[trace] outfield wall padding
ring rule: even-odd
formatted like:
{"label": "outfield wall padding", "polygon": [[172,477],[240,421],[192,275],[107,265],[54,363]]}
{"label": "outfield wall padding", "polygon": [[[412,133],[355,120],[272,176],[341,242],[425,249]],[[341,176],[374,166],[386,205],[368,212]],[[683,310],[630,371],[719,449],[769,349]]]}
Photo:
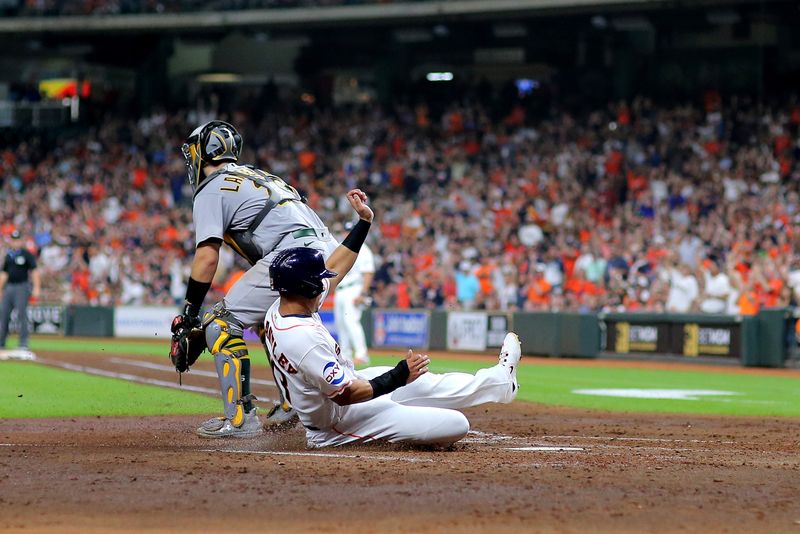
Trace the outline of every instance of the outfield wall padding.
{"label": "outfield wall padding", "polygon": [[91,306],[71,305],[66,307],[65,314],[64,331],[66,336],[105,337],[109,337],[114,336],[114,309],[109,307],[99,307]]}

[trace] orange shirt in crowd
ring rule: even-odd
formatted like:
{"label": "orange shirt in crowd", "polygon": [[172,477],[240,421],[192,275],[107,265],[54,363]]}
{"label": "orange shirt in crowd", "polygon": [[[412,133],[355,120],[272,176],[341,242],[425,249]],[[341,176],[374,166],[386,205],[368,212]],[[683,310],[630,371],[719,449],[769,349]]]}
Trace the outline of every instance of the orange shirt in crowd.
{"label": "orange shirt in crowd", "polygon": [[317,155],[311,150],[305,149],[298,154],[298,163],[301,169],[307,172],[311,171],[316,163]]}
{"label": "orange shirt in crowd", "polygon": [[549,304],[550,298],[549,293],[552,287],[543,277],[537,279],[532,283],[529,286],[527,293],[527,300],[535,304],[544,305]]}
{"label": "orange shirt in crowd", "polygon": [[480,151],[480,145],[476,138],[471,138],[466,141],[464,145],[464,149],[467,154],[471,156],[477,155]]}
{"label": "orange shirt in crowd", "polygon": [[403,186],[405,177],[405,171],[403,165],[396,163],[391,165],[389,169],[390,184],[395,188],[399,189]]}
{"label": "orange shirt in crowd", "polygon": [[14,224],[10,222],[4,222],[0,228],[0,233],[5,236],[10,236],[11,234],[16,228]]}
{"label": "orange shirt in crowd", "polygon": [[462,114],[458,111],[454,111],[449,114],[448,121],[448,129],[451,134],[458,134],[462,132],[464,126],[464,122]]}
{"label": "orange shirt in crowd", "polygon": [[622,163],[623,159],[623,155],[620,151],[614,150],[608,155],[605,164],[605,171],[608,176],[619,176],[621,172]]}
{"label": "orange shirt in crowd", "polygon": [[635,172],[628,170],[626,177],[628,188],[635,198],[640,193],[644,191],[648,188],[648,184],[647,180],[643,175],[634,173]]}
{"label": "orange shirt in crowd", "polygon": [[601,295],[605,291],[600,286],[588,280],[582,280],[575,278],[571,278],[563,285],[566,292],[574,294],[578,296],[589,295]]}
{"label": "orange shirt in crowd", "polygon": [[704,143],[704,148],[707,153],[715,156],[719,154],[721,150],[721,144],[716,140],[711,140]]}
{"label": "orange shirt in crowd", "polygon": [[401,233],[401,225],[398,223],[381,223],[380,227],[382,236],[383,238],[394,239],[399,238]]}
{"label": "orange shirt in crowd", "polygon": [[404,281],[402,281],[397,284],[397,308],[403,309],[407,309],[411,306],[408,283]]}
{"label": "orange shirt in crowd", "polygon": [[392,143],[392,153],[396,156],[402,156],[405,152],[405,145],[406,147],[405,141],[403,137],[398,135],[393,138]]}
{"label": "orange shirt in crowd", "polygon": [[430,268],[433,264],[435,260],[433,252],[428,253],[415,256],[413,260],[414,265],[417,272],[421,272],[425,271]]}
{"label": "orange shirt in crowd", "polygon": [[623,106],[619,111],[617,116],[617,120],[618,124],[622,126],[631,124],[631,117],[630,112],[627,107]]}
{"label": "orange shirt in crowd", "polygon": [[494,269],[494,267],[490,265],[482,265],[475,271],[475,275],[478,277],[481,291],[482,294],[486,295],[490,295],[494,292],[494,288],[491,279],[491,275]]}
{"label": "orange shirt in crowd", "polygon": [[740,314],[745,315],[755,315],[759,312],[758,297],[754,291],[746,291],[742,292],[737,302]]}
{"label": "orange shirt in crowd", "polygon": [[775,307],[777,306],[781,291],[784,285],[783,280],[774,278],[768,281],[768,286],[763,296],[762,301],[765,307]]}
{"label": "orange shirt in crowd", "polygon": [[132,182],[134,187],[138,189],[142,189],[145,185],[147,177],[147,170],[143,168],[136,168],[133,172],[133,177]]}

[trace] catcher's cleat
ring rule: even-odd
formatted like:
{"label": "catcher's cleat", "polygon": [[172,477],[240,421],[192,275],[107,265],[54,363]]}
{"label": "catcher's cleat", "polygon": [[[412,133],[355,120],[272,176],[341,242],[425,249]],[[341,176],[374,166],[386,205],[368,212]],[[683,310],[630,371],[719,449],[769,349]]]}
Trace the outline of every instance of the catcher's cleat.
{"label": "catcher's cleat", "polygon": [[269,430],[274,431],[287,430],[293,428],[299,420],[299,417],[295,409],[291,407],[288,403],[284,402],[284,403],[274,405],[266,417],[266,421],[264,427]]}
{"label": "catcher's cleat", "polygon": [[510,331],[505,337],[499,356],[499,364],[509,370],[513,379],[513,390],[516,392],[519,388],[516,377],[517,375],[517,370],[521,356],[521,344],[518,335]]}
{"label": "catcher's cleat", "polygon": [[244,413],[244,420],[241,426],[237,427],[232,424],[230,420],[223,417],[219,417],[213,418],[203,423],[196,431],[199,436],[205,438],[225,438],[229,437],[240,438],[253,438],[263,433],[263,428],[260,420],[256,413],[257,409],[254,407],[252,411]]}

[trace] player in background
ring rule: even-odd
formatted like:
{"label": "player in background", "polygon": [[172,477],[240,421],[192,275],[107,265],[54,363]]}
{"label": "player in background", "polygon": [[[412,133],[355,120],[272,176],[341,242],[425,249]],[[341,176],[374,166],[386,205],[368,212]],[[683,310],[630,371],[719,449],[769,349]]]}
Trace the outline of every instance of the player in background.
{"label": "player in background", "polygon": [[[369,365],[369,360],[365,334],[361,321],[363,309],[371,304],[369,292],[375,272],[375,262],[373,253],[365,243],[359,251],[358,256],[352,268],[338,285],[334,294],[334,316],[339,345],[343,356],[357,365]],[[354,223],[348,223],[345,227],[346,232],[352,230]]]}
{"label": "player in background", "polygon": [[270,268],[273,288],[281,294],[267,312],[265,322],[267,346],[279,386],[297,411],[304,426],[309,447],[334,446],[357,442],[381,441],[447,445],[462,439],[469,431],[469,422],[459,409],[489,402],[510,403],[517,394],[516,372],[520,357],[520,343],[516,334],[510,333],[505,338],[498,364],[472,375],[464,373],[433,374],[428,372],[429,357],[411,352],[394,367],[374,367],[355,372],[351,362],[342,356],[339,347],[325,328],[317,312],[326,295],[338,285],[353,265],[369,230],[373,215],[366,203],[366,196],[359,191],[350,191],[348,199],[361,219],[326,262],[319,251],[303,247],[284,250],[277,254]]}
{"label": "player in background", "polygon": [[[259,169],[238,164],[243,140],[234,127],[226,122],[215,120],[200,126],[191,133],[182,149],[187,166],[188,180],[194,191],[193,203],[196,249],[187,286],[184,310],[172,323],[173,338],[170,356],[179,372],[187,371],[207,345],[213,356],[220,383],[225,416],[205,421],[196,431],[202,437],[253,437],[263,431],[250,391],[250,358],[243,337],[244,329],[252,327],[260,331],[263,325],[265,311],[278,296],[270,289],[269,266],[277,251],[298,246],[315,248],[326,258],[338,244],[320,219],[295,189],[278,177]],[[220,301],[200,319],[200,310],[218,266],[220,247],[223,241],[252,265]],[[294,423],[296,415],[283,396],[267,417],[268,424]]]}
{"label": "player in background", "polygon": [[18,230],[14,230],[11,235],[11,243],[6,253],[0,278],[0,292],[2,292],[2,300],[0,304],[0,348],[5,348],[11,315],[13,308],[17,310],[19,330],[19,350],[28,350],[29,325],[27,318],[27,309],[29,297],[38,299],[40,294],[41,280],[34,255],[24,247],[22,236]]}

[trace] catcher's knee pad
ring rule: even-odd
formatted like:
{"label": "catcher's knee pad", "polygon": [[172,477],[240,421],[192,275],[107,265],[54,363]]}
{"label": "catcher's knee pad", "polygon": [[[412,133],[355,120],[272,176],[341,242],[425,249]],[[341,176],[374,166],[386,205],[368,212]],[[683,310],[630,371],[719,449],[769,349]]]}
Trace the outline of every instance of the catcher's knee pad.
{"label": "catcher's knee pad", "polygon": [[243,338],[244,325],[229,312],[221,302],[215,305],[211,310],[205,313],[202,322],[202,326],[205,330],[206,342],[209,349],[214,355],[224,348],[230,349],[233,355],[239,357],[243,356],[236,351],[243,350],[245,356],[247,352]]}
{"label": "catcher's knee pad", "polygon": [[244,414],[242,394],[242,359],[249,359],[248,351],[243,338],[243,325],[219,303],[203,317],[203,325],[205,329],[206,342],[215,359],[215,364],[220,383],[220,388],[223,399],[225,417],[229,419],[234,426],[240,426],[244,420]]}

